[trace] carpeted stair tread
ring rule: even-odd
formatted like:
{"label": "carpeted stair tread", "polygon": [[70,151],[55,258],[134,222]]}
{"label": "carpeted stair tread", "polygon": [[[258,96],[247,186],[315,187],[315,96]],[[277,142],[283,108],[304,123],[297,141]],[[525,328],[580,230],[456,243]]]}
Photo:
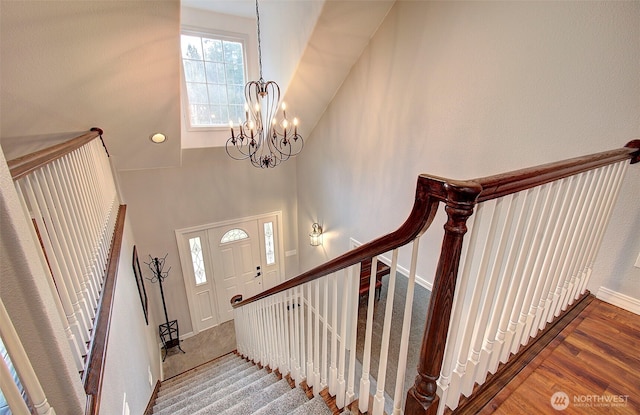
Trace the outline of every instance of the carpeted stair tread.
{"label": "carpeted stair tread", "polygon": [[[180,410],[186,406],[188,406],[194,411],[230,396],[239,389],[254,382],[270,376],[266,371],[258,370],[257,367],[246,369],[252,372],[246,375],[242,372],[224,381],[224,385],[220,385],[220,388],[214,391],[205,388],[194,394],[188,394],[176,400],[172,401],[170,405],[162,407],[157,413],[159,415],[173,415],[179,413]],[[274,374],[273,378],[277,380]]]}
{"label": "carpeted stair tread", "polygon": [[[310,400],[302,389],[298,388],[293,388],[285,394],[272,401],[254,412],[254,415],[288,415],[310,402]],[[324,414],[325,412],[303,412],[300,414]],[[328,412],[325,413],[330,415],[331,413],[324,402],[321,402]]]}
{"label": "carpeted stair tread", "polygon": [[241,401],[221,413],[221,415],[251,415],[263,407],[285,395],[293,389],[285,379],[282,379],[277,382],[262,390],[257,393],[250,395],[243,396]]}
{"label": "carpeted stair tread", "polygon": [[235,357],[225,359],[221,361],[215,361],[197,368],[173,378],[167,380],[163,382],[163,387],[159,393],[159,397],[181,387],[187,383],[192,383],[198,379],[211,378],[228,372],[232,368],[242,363],[249,363],[235,355],[231,355]]}
{"label": "carpeted stair tread", "polygon": [[259,370],[256,366],[247,362],[243,362],[236,365],[227,367],[227,371],[213,374],[209,377],[196,376],[191,381],[183,382],[165,393],[158,396],[157,402],[160,406],[164,406],[163,402],[170,400],[174,400],[179,396],[186,394],[193,395],[203,390],[210,388],[213,393],[223,387],[227,386],[237,379]]}
{"label": "carpeted stair tread", "polygon": [[225,396],[224,399],[216,399],[207,405],[199,405],[196,412],[195,410],[196,406],[192,406],[186,411],[176,413],[176,415],[196,414],[199,415],[219,415],[224,411],[250,396],[254,395],[260,395],[269,386],[278,382],[276,375],[272,373],[270,374],[265,371],[261,371],[266,375],[255,381],[244,386]]}
{"label": "carpeted stair tread", "polygon": [[318,396],[314,396],[311,400],[307,400],[303,405],[298,407],[292,411],[287,413],[289,415],[331,415],[332,411],[328,408],[322,397]]}

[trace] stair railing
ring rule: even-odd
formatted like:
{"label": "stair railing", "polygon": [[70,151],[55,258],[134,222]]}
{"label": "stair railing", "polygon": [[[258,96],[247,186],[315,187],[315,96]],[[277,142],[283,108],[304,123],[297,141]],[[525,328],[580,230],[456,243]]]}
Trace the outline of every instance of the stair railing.
{"label": "stair railing", "polygon": [[87,413],[98,413],[100,393],[107,342],[112,297],[115,286],[114,276],[117,263],[125,210],[120,204],[113,173],[102,138],[102,130],[95,128],[90,131],[67,141],[7,162],[26,216],[34,225],[34,233],[41,245],[41,258],[44,268],[50,272],[49,284],[72,352],[73,358],[88,397]]}
{"label": "stair railing", "polygon": [[[391,359],[397,363],[393,401],[393,414],[403,413],[403,392],[419,240],[434,219],[439,204],[443,202],[447,218],[420,350],[416,381],[407,394],[404,410],[407,414],[434,414],[456,409],[461,395],[469,396],[475,384],[481,384],[505,362],[562,311],[584,296],[594,260],[628,164],[640,161],[640,140],[635,140],[620,149],[468,181],[459,181],[424,175],[419,176],[414,206],[407,220],[398,230],[354,249],[313,269],[244,301],[234,303],[238,351],[244,356],[312,387],[315,395],[327,387],[340,409],[358,398],[358,410],[378,415],[383,413],[385,405],[385,385],[395,282],[399,247],[412,244],[399,353]],[[370,374],[376,278],[371,277],[362,356],[356,356],[360,261],[372,259],[371,269],[375,271],[378,260],[391,258],[386,310],[382,329],[377,378]],[[377,383],[373,399],[369,399],[372,379]],[[356,359],[361,362],[360,377],[356,379]],[[464,239],[470,217],[470,236]]]}

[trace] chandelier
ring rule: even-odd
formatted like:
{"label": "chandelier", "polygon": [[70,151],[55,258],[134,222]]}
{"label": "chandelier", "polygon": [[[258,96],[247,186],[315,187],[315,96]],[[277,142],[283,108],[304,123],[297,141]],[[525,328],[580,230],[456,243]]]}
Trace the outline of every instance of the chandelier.
{"label": "chandelier", "polygon": [[231,136],[226,143],[227,154],[232,158],[238,160],[249,159],[253,166],[263,168],[275,167],[281,163],[298,154],[303,148],[304,140],[298,133],[298,121],[296,117],[291,121],[287,118],[285,102],[280,103],[280,89],[277,83],[273,81],[264,81],[263,77],[258,0],[256,0],[257,36],[258,41],[259,69],[260,77],[258,81],[249,81],[245,86],[245,121],[239,120],[237,132],[232,119],[229,123]]}

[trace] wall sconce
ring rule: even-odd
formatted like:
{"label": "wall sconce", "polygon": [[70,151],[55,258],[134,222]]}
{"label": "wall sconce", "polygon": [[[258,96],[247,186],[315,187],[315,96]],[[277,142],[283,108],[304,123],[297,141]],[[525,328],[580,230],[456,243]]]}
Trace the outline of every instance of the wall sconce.
{"label": "wall sconce", "polygon": [[312,227],[312,231],[309,235],[310,239],[310,245],[313,246],[317,246],[322,245],[323,241],[322,232],[323,234],[322,227],[317,223],[313,223]]}

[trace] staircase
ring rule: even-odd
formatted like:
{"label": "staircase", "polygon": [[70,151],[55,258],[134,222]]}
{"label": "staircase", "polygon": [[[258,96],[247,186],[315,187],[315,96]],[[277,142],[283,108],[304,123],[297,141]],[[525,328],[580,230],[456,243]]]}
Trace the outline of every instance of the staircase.
{"label": "staircase", "polygon": [[[152,413],[156,415],[203,415],[207,414],[224,415],[230,414],[237,415],[249,414],[274,415],[284,415],[333,414],[321,396],[309,399],[301,387],[292,387],[287,379],[278,377],[274,372],[269,372],[233,353],[221,357],[211,362],[162,383]],[[347,409],[341,414],[351,414]]]}

